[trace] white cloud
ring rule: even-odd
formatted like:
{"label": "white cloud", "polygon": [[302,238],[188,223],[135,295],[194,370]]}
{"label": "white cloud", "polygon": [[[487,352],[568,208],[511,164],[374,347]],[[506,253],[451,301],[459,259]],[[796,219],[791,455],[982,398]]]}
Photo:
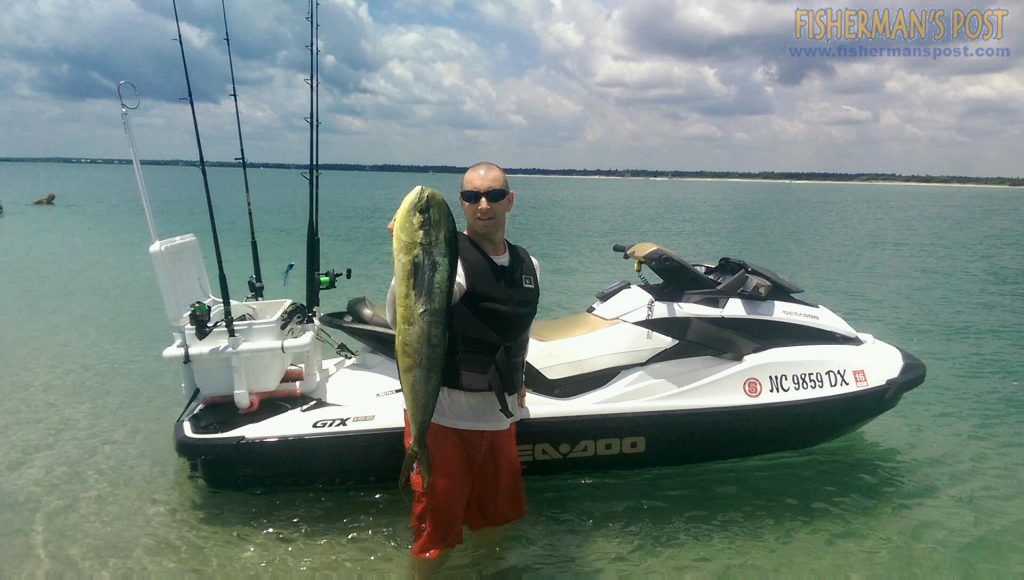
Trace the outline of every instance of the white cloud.
{"label": "white cloud", "polygon": [[[331,160],[373,163],[467,163],[482,155],[510,166],[755,169],[1021,175],[1015,153],[1024,134],[1024,65],[1019,57],[1024,37],[1006,38],[999,46],[1014,50],[1011,58],[929,60],[909,58],[839,59],[792,57],[794,3],[763,0],[652,0],[636,4],[602,0],[444,1],[398,0],[387,2],[332,0],[321,4],[322,150]],[[185,91],[170,6],[141,0],[19,2],[0,0],[0,105],[6,113],[0,155],[125,156],[113,87],[123,77],[137,82],[144,105],[134,116],[141,148],[147,157],[192,157],[186,108],[177,100]],[[308,27],[304,9],[271,0],[228,1],[242,119],[250,158],[266,161],[301,161],[304,157]],[[234,158],[232,110],[219,2],[179,1],[190,70],[211,159]],[[825,0],[814,0],[799,7],[825,7]]]}
{"label": "white cloud", "polygon": [[841,125],[869,123],[875,121],[875,114],[870,111],[858,108],[850,105],[837,104],[813,103],[808,105],[802,114],[802,118],[809,123],[824,125]]}

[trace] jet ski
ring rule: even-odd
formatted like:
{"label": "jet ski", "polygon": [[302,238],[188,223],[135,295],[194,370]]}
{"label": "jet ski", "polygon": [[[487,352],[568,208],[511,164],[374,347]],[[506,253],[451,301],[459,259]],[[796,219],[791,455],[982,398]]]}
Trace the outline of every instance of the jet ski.
{"label": "jet ski", "polygon": [[[620,281],[601,291],[586,312],[533,323],[526,371],[527,398],[517,430],[518,451],[526,475],[635,469],[738,458],[815,446],[855,430],[895,406],[904,394],[925,381],[925,364],[906,351],[858,331],[828,309],[796,298],[802,289],[786,277],[754,263],[726,257],[713,264],[691,264],[657,243],[640,243],[612,248],[634,264],[639,282]],[[215,321],[224,306],[211,296],[194,236],[186,236],[161,249],[151,248],[176,338],[163,357],[181,363],[183,392],[192,396],[175,425],[175,448],[197,475],[216,487],[275,482],[367,483],[396,481],[403,458],[403,401],[394,358],[394,333],[379,309],[363,296],[349,301],[346,311],[319,315],[310,324],[299,306],[286,299],[234,303],[236,338],[229,337],[224,328],[207,326],[201,341],[195,326],[187,323],[190,296],[205,295]],[[331,333],[338,329],[363,344],[357,353],[338,342]],[[321,358],[319,340],[338,345],[336,356]],[[651,271],[659,280],[650,283],[643,272]],[[184,289],[181,280],[197,280],[193,287]]]}

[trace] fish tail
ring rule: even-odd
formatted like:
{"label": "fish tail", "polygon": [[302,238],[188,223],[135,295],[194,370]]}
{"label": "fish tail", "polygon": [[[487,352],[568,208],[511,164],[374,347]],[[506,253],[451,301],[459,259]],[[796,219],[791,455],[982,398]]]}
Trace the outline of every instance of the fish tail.
{"label": "fish tail", "polygon": [[422,479],[422,487],[425,492],[427,489],[430,477],[430,467],[429,454],[425,453],[418,457],[417,461]]}
{"label": "fish tail", "polygon": [[399,488],[404,487],[409,478],[410,474],[414,468],[418,468],[420,472],[422,480],[422,487],[425,491],[429,483],[430,469],[429,455],[425,453],[421,454],[418,448],[410,445],[406,453],[400,473],[399,482]]}
{"label": "fish tail", "polygon": [[418,455],[418,449],[412,446],[410,446],[407,450],[400,472],[399,483],[399,487],[403,488],[408,480],[411,473],[415,465]]}

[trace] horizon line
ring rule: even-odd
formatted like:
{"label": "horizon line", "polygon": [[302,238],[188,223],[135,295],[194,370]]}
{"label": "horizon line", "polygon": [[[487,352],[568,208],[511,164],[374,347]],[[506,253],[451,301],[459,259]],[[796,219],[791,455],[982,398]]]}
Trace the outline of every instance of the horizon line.
{"label": "horizon line", "polygon": [[[540,175],[646,177],[756,177],[769,180],[785,180],[807,178],[822,179],[828,181],[882,181],[926,183],[959,182],[997,183],[1014,186],[1024,186],[1024,178],[1003,176],[981,176],[914,174],[901,174],[890,172],[786,171],[771,170],[751,171],[729,170],[680,170],[617,168],[613,169],[565,168],[509,167],[504,170],[511,175]],[[464,172],[466,167],[442,164],[356,163],[320,163],[320,170],[456,173]],[[0,157],[0,162],[27,162],[89,164],[131,164],[131,160],[122,158],[73,157],[7,157]],[[139,161],[145,165],[199,166],[199,161],[190,159],[145,159]],[[307,163],[275,162],[255,162],[247,160],[247,168],[308,168]],[[226,161],[207,161],[206,165],[218,167],[237,167],[241,165],[239,160]]]}

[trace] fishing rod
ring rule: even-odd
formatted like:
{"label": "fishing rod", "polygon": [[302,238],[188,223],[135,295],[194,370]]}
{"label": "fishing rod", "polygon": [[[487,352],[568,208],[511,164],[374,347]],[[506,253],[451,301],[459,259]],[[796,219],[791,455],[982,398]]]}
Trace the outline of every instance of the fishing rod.
{"label": "fishing rod", "polygon": [[314,59],[315,67],[315,76],[316,82],[313,84],[316,97],[315,100],[315,145],[314,162],[316,171],[314,174],[314,186],[316,205],[314,215],[315,228],[317,233],[317,271],[319,271],[320,265],[319,241],[320,193],[320,186],[319,133],[320,126],[319,113],[319,88],[320,84],[319,69],[319,54],[320,50],[319,39],[319,32],[318,9],[319,3],[317,1],[315,34],[316,58]]}
{"label": "fishing rod", "polygon": [[320,124],[319,117],[319,23],[318,18],[319,4],[318,0],[310,0],[307,19],[310,23],[310,43],[307,48],[310,52],[310,77],[306,81],[310,88],[310,103],[309,116],[306,120],[310,125],[309,146],[309,170],[305,176],[309,185],[309,212],[307,225],[306,284],[306,302],[305,323],[312,323],[319,307],[319,291],[334,289],[339,278],[351,279],[351,268],[346,268],[342,273],[332,270],[320,272],[319,199],[320,188],[319,133]]}
{"label": "fishing rod", "polygon": [[319,211],[318,188],[319,167],[318,160],[318,128],[319,124],[318,113],[318,58],[319,54],[318,37],[318,13],[319,1],[310,0],[308,20],[310,24],[310,77],[307,81],[310,88],[310,105],[308,122],[310,127],[309,142],[309,173],[307,177],[309,184],[309,207],[307,227],[306,284],[306,323],[312,323],[319,303],[320,277],[318,273],[320,245],[318,230],[318,215]]}
{"label": "fishing rod", "polygon": [[225,40],[227,47],[227,51],[232,88],[231,96],[234,101],[240,153],[239,160],[241,164],[245,189],[250,235],[250,242],[254,273],[249,282],[250,293],[258,300],[262,300],[264,288],[261,270],[258,247],[254,226],[251,196],[247,171],[247,160],[245,155],[236,85],[233,64],[225,1],[222,0],[222,11],[224,20]]}
{"label": "fishing rod", "polygon": [[[140,97],[137,89],[133,83],[123,79],[117,86],[117,92],[121,105],[121,115],[124,129],[128,138],[133,167],[139,190],[151,238],[151,242],[156,243],[158,239],[147,191],[142,173],[140,159],[138,155],[132,127],[129,118],[128,111],[137,109],[140,105]],[[134,104],[130,104],[131,96],[126,103],[126,95],[121,90],[126,87],[130,87],[134,94]]]}
{"label": "fishing rod", "polygon": [[198,153],[200,169],[203,181],[218,271],[219,284],[222,297],[224,320],[229,337],[235,338],[234,322],[231,312],[231,304],[218,236],[215,217],[201,141],[197,118],[187,65],[178,13],[176,5],[176,0],[172,0],[177,31],[177,41],[179,45],[185,76],[187,91],[187,99],[190,106]]}

